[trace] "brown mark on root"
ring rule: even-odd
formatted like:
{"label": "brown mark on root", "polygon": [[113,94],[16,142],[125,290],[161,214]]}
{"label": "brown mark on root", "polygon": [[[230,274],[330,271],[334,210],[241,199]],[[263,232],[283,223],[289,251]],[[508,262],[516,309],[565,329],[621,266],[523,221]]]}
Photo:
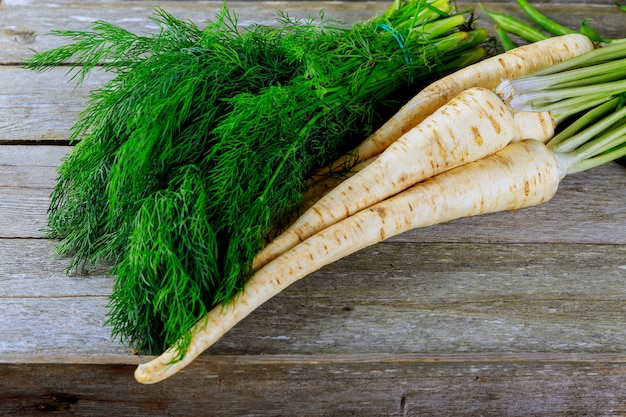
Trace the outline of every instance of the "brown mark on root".
{"label": "brown mark on root", "polygon": [[384,219],[387,215],[387,209],[383,207],[379,206],[375,206],[370,209],[373,211],[384,221]]}
{"label": "brown mark on root", "polygon": [[498,57],[498,62],[502,68],[506,68],[506,62],[502,57]]}
{"label": "brown mark on root", "polygon": [[524,196],[527,197],[529,196],[531,190],[531,186],[529,182],[530,181],[525,181],[524,184]]}
{"label": "brown mark on root", "polygon": [[489,102],[491,101],[486,101],[485,104],[492,110],[494,110],[495,109],[493,103]]}
{"label": "brown mark on root", "polygon": [[[375,206],[370,209],[374,212],[380,217],[383,224],[385,223],[385,220],[384,220],[387,215],[387,211],[388,210],[383,207],[377,206]],[[380,237],[381,241],[386,239],[386,233],[384,227],[380,227]]]}
{"label": "brown mark on root", "polygon": [[502,129],[501,125],[497,121],[492,115],[487,115],[488,119],[492,125],[497,134],[500,134]]}
{"label": "brown mark on root", "polygon": [[483,139],[478,128],[474,126],[471,129],[474,135],[474,140],[476,143],[479,146],[483,144]]}

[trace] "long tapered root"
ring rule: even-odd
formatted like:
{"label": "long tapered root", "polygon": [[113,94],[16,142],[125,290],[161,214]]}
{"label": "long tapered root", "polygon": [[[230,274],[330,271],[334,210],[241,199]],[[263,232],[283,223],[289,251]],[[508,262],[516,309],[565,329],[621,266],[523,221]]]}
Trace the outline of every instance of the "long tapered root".
{"label": "long tapered root", "polygon": [[[464,68],[431,84],[419,93],[377,131],[356,148],[355,152],[363,161],[385,153],[387,149],[393,149],[393,145],[409,137],[429,134],[423,130],[419,130],[423,124],[441,118],[460,130],[474,124],[482,118],[478,115],[470,115],[464,119],[457,114],[455,119],[447,113],[446,107],[469,91],[490,90],[498,86],[503,78],[516,78],[537,71],[594,49],[593,43],[584,35],[570,34],[522,46]],[[379,184],[372,182],[362,186],[346,181],[342,188],[354,187],[341,198],[342,191],[333,190],[313,205],[310,198],[305,202],[303,215],[296,219],[287,230],[274,237],[253,260],[252,270],[256,270],[319,230],[393,194],[380,195],[373,192]],[[516,114],[515,124],[520,131],[517,135],[519,139],[533,139],[545,142],[554,135],[554,122],[548,112]],[[447,156],[442,159],[449,165],[434,166],[432,172],[419,174],[420,163],[430,164],[437,163],[433,157],[426,161],[414,162],[412,166],[417,168],[410,176],[404,171],[393,180],[403,179],[388,190],[399,192],[398,186],[407,187],[420,180],[489,154],[485,153],[475,158],[469,156],[463,161],[459,162]],[[367,202],[352,197],[355,190],[361,191],[362,187],[366,190]],[[388,159],[390,165],[403,164],[401,158],[394,155]],[[312,184],[311,195],[325,188],[323,183],[318,187]],[[364,171],[369,173],[380,168],[381,161]],[[480,110],[491,101],[485,98],[485,103],[475,104]],[[342,165],[347,162],[342,158],[335,165]],[[438,136],[443,132],[435,131]],[[352,154],[346,158],[355,158]],[[482,138],[488,136],[481,133]],[[355,177],[361,176],[360,172]]]}
{"label": "long tapered root", "polygon": [[493,91],[478,87],[465,90],[395,142],[373,162],[353,176],[344,181],[301,214],[289,228],[277,236],[258,253],[253,262],[253,270],[257,270],[286,251],[324,228],[407,188],[418,182],[460,165],[482,158],[495,152],[517,138],[520,134],[512,112]]}
{"label": "long tapered root", "polygon": [[[519,140],[528,139],[533,139],[546,144],[555,135],[556,123],[550,112],[546,111],[542,112],[528,112],[524,111],[514,113],[514,118],[517,130],[517,136]],[[299,215],[309,208],[325,195],[346,179],[353,176],[376,160],[377,156],[374,156],[355,165],[349,172],[337,177],[329,177],[312,185],[302,196],[302,200],[299,206],[299,213],[288,225],[292,225]]]}
{"label": "long tapered root", "polygon": [[[353,150],[350,155],[340,159],[331,166],[331,171],[345,164],[347,159],[357,156],[361,159],[367,159],[382,152],[392,143],[462,91],[474,87],[493,89],[498,86],[502,78],[518,78],[590,51],[594,49],[594,44],[585,35],[571,34],[551,38],[516,48],[461,69],[434,82],[422,90],[408,102],[388,121]],[[317,175],[323,179],[325,170],[321,170]]]}
{"label": "long tapered root", "polygon": [[180,361],[173,362],[178,354],[173,348],[148,363],[139,365],[135,373],[136,379],[143,384],[155,383],[171,376],[181,370],[259,306],[295,282],[324,266],[364,248],[411,229],[428,226],[463,217],[493,212],[518,209],[546,202],[556,193],[560,179],[558,163],[553,154],[540,142],[529,140],[511,144],[491,156],[451,170],[422,182],[395,196],[360,212],[320,232],[279,257],[254,274],[246,284],[241,294],[226,307],[217,306],[191,330],[192,336],[191,346]]}

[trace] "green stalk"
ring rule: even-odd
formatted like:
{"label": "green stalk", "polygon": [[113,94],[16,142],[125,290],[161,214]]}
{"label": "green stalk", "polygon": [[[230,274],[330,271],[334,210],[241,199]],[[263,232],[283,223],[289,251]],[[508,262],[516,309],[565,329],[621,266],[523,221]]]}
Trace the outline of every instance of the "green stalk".
{"label": "green stalk", "polygon": [[530,90],[541,90],[543,89],[575,87],[591,84],[598,84],[607,81],[614,81],[626,75],[626,58],[623,58],[575,69],[565,72],[559,72],[539,77],[535,74],[532,76],[509,80],[510,85],[515,93],[520,94]]}
{"label": "green stalk", "polygon": [[569,28],[563,26],[539,12],[537,9],[532,6],[525,0],[517,0],[517,3],[527,16],[536,24],[543,29],[550,33],[554,35],[565,35],[569,34],[576,33],[575,31]]}
{"label": "green stalk", "polygon": [[544,103],[536,105],[525,106],[528,111],[547,111],[551,112],[553,120],[558,124],[570,118],[604,103],[611,98],[604,94],[595,94],[597,95],[585,96],[578,96],[564,99],[551,103]]}
{"label": "green stalk", "polygon": [[[587,170],[600,166],[624,157],[626,156],[626,146],[617,146],[611,150],[586,159],[579,160],[574,164],[569,167],[568,172],[570,174]],[[626,136],[622,136],[618,141],[622,143],[626,140]]]}
{"label": "green stalk", "polygon": [[[618,39],[605,39],[595,30],[585,23],[591,19],[587,18],[582,20],[579,31],[566,27],[542,14],[540,11],[531,5],[525,0],[517,0],[517,4],[525,15],[536,25],[550,34],[549,36],[534,26],[504,13],[497,13],[489,12],[483,5],[479,3],[484,12],[494,21],[497,27],[496,31],[505,50],[514,48],[516,46],[510,39],[508,35],[510,33],[518,36],[528,42],[535,42],[550,36],[558,36],[577,33],[584,35],[596,44],[604,46],[611,44],[623,43],[626,42],[626,38]],[[616,2],[617,7],[623,11],[623,7]]]}
{"label": "green stalk", "polygon": [[483,47],[476,47],[464,50],[450,60],[442,62],[441,69],[442,73],[446,73],[451,72],[458,68],[462,68],[472,64],[478,62],[483,59],[487,56],[487,50]]}
{"label": "green stalk", "polygon": [[548,67],[542,70],[538,71],[531,75],[531,77],[542,76],[565,71],[585,66],[593,65],[604,62],[611,61],[622,58],[626,58],[626,44],[618,43],[597,48],[587,53]]}
{"label": "green stalk", "polygon": [[[453,4],[448,0],[436,0],[428,2],[424,2],[417,8],[406,7],[390,8],[382,17],[388,17],[395,14],[396,18],[399,22],[397,24],[396,29],[403,31],[439,19],[449,17],[449,13],[453,11]],[[403,0],[399,0],[399,4],[403,4]]]}
{"label": "green stalk", "polygon": [[507,32],[514,34],[530,42],[536,42],[542,40],[549,39],[548,35],[528,24],[518,19],[503,13],[491,12],[480,3],[478,4],[484,12],[493,20],[495,24]]}
{"label": "green stalk", "polygon": [[520,109],[524,106],[537,107],[547,103],[552,103],[556,100],[560,100],[577,97],[584,97],[604,95],[609,96],[619,94],[626,92],[626,79],[622,79],[615,81],[585,86],[574,88],[567,88],[561,89],[557,88],[539,91],[533,90],[526,93],[514,96],[509,102],[512,107]]}
{"label": "green stalk", "polygon": [[577,134],[591,124],[595,122],[610,112],[614,111],[620,101],[620,97],[616,97],[599,104],[576,119],[553,137],[550,141],[550,147],[553,149],[566,140]]}
{"label": "green stalk", "polygon": [[556,155],[561,154],[568,157],[567,174],[581,172],[607,163],[626,155],[626,124],[622,124],[612,130],[607,131],[582,145],[574,150],[569,152],[555,152]]}
{"label": "green stalk", "polygon": [[465,22],[465,16],[461,15],[455,15],[441,19],[411,28],[411,32],[418,34],[419,38],[428,41],[430,41],[443,35],[448,32],[457,28]]}
{"label": "green stalk", "polygon": [[[549,147],[556,152],[570,152],[581,148],[586,144],[590,142],[593,138],[598,136],[605,132],[616,123],[626,118],[626,107],[624,107],[619,110],[614,112],[595,122],[580,132],[562,141],[557,145],[551,141],[549,143]],[[588,120],[583,118],[582,118],[578,120]]]}
{"label": "green stalk", "polygon": [[626,48],[623,44],[601,48],[579,56],[562,65],[558,65],[561,69],[557,71],[553,69],[526,77],[522,80],[506,80],[495,90],[505,97],[511,107],[518,111],[550,111],[557,125],[557,133],[547,144],[561,163],[563,175],[593,168],[626,155],[626,73],[624,69],[626,61],[623,57]]}
{"label": "green stalk", "polygon": [[512,40],[509,36],[505,29],[501,27],[496,25],[495,29],[501,44],[505,52],[516,48],[517,46]]}

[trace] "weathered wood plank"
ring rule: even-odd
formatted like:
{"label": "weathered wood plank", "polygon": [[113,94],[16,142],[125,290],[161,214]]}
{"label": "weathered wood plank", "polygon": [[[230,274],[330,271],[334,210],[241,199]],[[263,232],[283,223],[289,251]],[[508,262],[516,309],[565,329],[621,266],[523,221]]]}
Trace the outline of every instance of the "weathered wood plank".
{"label": "weathered wood plank", "polygon": [[0,228],[3,238],[30,237],[38,238],[44,235],[43,230],[47,223],[47,208],[50,200],[48,189],[34,188],[22,188],[0,187],[1,214],[0,221]]}
{"label": "weathered wood plank", "polygon": [[[32,55],[32,50],[45,50],[64,44],[63,39],[55,36],[43,36],[53,29],[85,29],[94,20],[101,19],[117,24],[136,33],[155,32],[156,25],[149,18],[154,8],[158,5],[173,13],[178,17],[199,22],[213,17],[221,6],[222,2],[176,2],[164,3],[142,2],[112,3],[103,8],[100,3],[50,3],[45,6],[46,14],[29,2],[7,3],[0,11],[0,27],[6,28],[0,35],[0,63],[6,65],[0,67],[0,142],[16,142],[21,143],[67,141],[70,129],[77,115],[85,107],[85,97],[90,90],[100,86],[112,76],[95,73],[79,90],[74,90],[74,86],[65,75],[66,69],[60,69],[40,75],[10,64],[19,64]],[[251,2],[235,2],[232,7],[240,14],[241,24],[258,23],[271,24],[276,16],[275,10],[281,8],[297,16],[305,16],[323,7],[328,15],[347,21],[361,20],[385,9],[389,3],[383,2],[366,3],[362,2],[299,2],[267,3]],[[623,16],[615,12],[615,7],[599,6],[592,8],[568,5],[544,5],[542,11],[575,29],[583,18],[591,16],[602,22],[601,33],[608,37],[623,36]],[[517,6],[504,3],[493,3],[489,8],[520,16]],[[479,10],[477,14],[482,26],[492,27],[490,23]],[[468,3],[460,7],[472,7],[475,3]]]}
{"label": "weathered wood plank", "polygon": [[[214,353],[272,353],[465,352],[624,352],[624,285],[626,278],[624,262],[625,247],[530,245],[469,245],[388,243],[379,245],[338,262],[308,277],[257,311],[210,350]],[[576,258],[567,256],[576,252]]]}
{"label": "weathered wood plank", "polygon": [[[3,9],[0,9],[0,27],[4,28],[0,35],[0,63],[14,63],[21,62],[32,55],[31,49],[40,50],[49,49],[64,44],[63,40],[57,37],[45,36],[53,29],[86,29],[94,20],[104,20],[121,26],[135,33],[152,33],[158,28],[150,18],[155,8],[160,7],[181,19],[191,20],[200,24],[209,19],[213,19],[222,6],[223,2],[189,1],[161,1],[107,2],[104,8],[101,2],[86,2],[58,1],[46,2],[45,6],[28,1],[5,1]],[[362,20],[385,9],[390,4],[385,2],[357,2],[353,3],[333,2],[236,2],[232,4],[239,17],[239,23],[243,25],[252,23],[273,24],[277,16],[276,11],[280,8],[305,18],[309,12],[316,13],[323,7],[328,15],[344,21]]]}
{"label": "weathered wood plank", "polygon": [[26,143],[37,143],[46,144],[51,143],[66,144],[70,136],[70,130],[80,112],[85,108],[89,91],[98,88],[112,76],[102,72],[94,72],[79,89],[66,76],[67,68],[59,68],[48,71],[43,74],[12,66],[0,66],[0,144],[5,143],[15,144]]}
{"label": "weathered wood plank", "polygon": [[[500,213],[459,220],[445,224],[406,233],[391,240],[395,241],[420,242],[509,242],[513,243],[532,242],[626,244],[626,237],[621,226],[626,223],[626,213],[623,209],[623,190],[626,185],[626,168],[617,164],[611,164],[591,171],[566,177],[556,197],[545,205],[507,213]],[[0,146],[0,237],[42,237],[41,229],[46,225],[46,213],[50,193],[56,178],[55,168],[60,164],[61,158],[71,151],[71,147],[9,146]]]}
{"label": "weathered wood plank", "polygon": [[460,356],[403,355],[325,356],[222,356],[201,358],[180,374],[159,385],[141,386],[132,381],[132,366],[116,365],[44,364],[0,365],[0,414],[25,417],[39,415],[45,411],[71,415],[110,415],[114,408],[116,416],[149,415],[153,417],[199,415],[208,416],[400,416],[543,416],[599,416],[622,415],[626,412],[625,399],[626,366],[623,358],[601,355],[585,357],[562,355],[496,356],[466,355]]}
{"label": "weathered wood plank", "polygon": [[[554,201],[532,209],[473,218],[411,232],[348,257],[304,279],[261,307],[188,368],[162,384],[146,387],[137,384],[132,377],[134,365],[147,359],[130,355],[129,348],[110,339],[110,329],[104,325],[107,298],[113,281],[99,271],[88,276],[65,277],[66,260],[52,256],[54,242],[41,239],[47,204],[59,160],[70,147],[0,146],[0,416],[30,416],[46,411],[64,415],[223,415],[384,416],[440,415],[527,416],[623,415],[626,411],[625,368],[626,242],[622,234],[626,221],[622,207],[625,168],[613,165],[567,178]],[[61,70],[31,76],[11,64],[23,61],[31,47],[46,49],[57,41],[41,34],[51,28],[84,28],[92,17],[108,19],[136,30],[153,30],[147,18],[155,2],[73,1],[0,0],[0,105],[0,143],[64,143],[74,116],[82,109],[87,88],[73,94]],[[387,3],[288,3],[236,2],[244,18],[268,23],[282,3],[301,13],[323,5],[329,15],[354,19],[385,8]],[[542,8],[575,24],[593,12],[594,22],[611,33],[623,32],[623,14],[615,13],[611,0],[602,1],[608,6],[589,8],[548,3]],[[221,6],[221,2],[158,2],[179,16],[195,19]],[[86,87],[95,87],[104,80],[95,76]]]}
{"label": "weathered wood plank", "polygon": [[19,167],[43,167],[56,169],[59,165],[62,158],[63,158],[71,152],[72,148],[68,146],[25,146],[16,145],[12,146],[2,146],[0,149],[0,167],[6,167],[10,166]]}
{"label": "weathered wood plank", "polygon": [[[387,242],[362,251],[322,269],[294,285],[264,305],[229,333],[208,352],[215,354],[349,354],[431,352],[535,352],[624,353],[626,344],[626,245],[480,244],[424,244]],[[0,353],[22,353],[26,362],[32,354],[121,354],[129,350],[110,339],[110,329],[103,326],[112,280],[100,275],[65,277],[66,260],[51,257],[54,241],[27,239],[0,239],[0,335]],[[25,263],[23,254],[29,254]]]}
{"label": "weathered wood plank", "polygon": [[65,146],[0,146],[0,237],[7,238],[24,237],[33,237],[38,238],[43,236],[42,229],[46,226],[47,210],[50,199],[49,197],[57,176],[56,171],[63,157],[71,151],[71,147]]}
{"label": "weathered wood plank", "polygon": [[27,355],[41,353],[62,353],[68,356],[78,353],[92,354],[97,353],[117,354],[128,353],[129,349],[112,340],[110,327],[104,325],[106,318],[106,306],[113,283],[112,279],[105,277],[103,273],[97,273],[86,276],[74,276],[70,277],[66,276],[67,260],[54,256],[53,251],[55,243],[49,240],[37,239],[2,239],[0,243],[0,332],[0,352]]}

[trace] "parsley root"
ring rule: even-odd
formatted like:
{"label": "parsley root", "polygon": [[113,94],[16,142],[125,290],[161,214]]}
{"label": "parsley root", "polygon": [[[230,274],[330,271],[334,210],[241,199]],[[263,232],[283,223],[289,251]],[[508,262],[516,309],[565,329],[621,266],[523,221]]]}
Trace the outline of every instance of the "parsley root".
{"label": "parsley root", "polygon": [[142,383],[156,383],[178,372],[259,306],[298,280],[326,265],[366,247],[408,230],[431,225],[463,217],[498,211],[519,209],[547,201],[556,193],[560,177],[557,160],[544,144],[530,140],[513,143],[492,155],[456,168],[424,181],[393,197],[360,212],[318,233],[280,256],[258,271],[252,276],[239,296],[226,306],[218,306],[211,311],[191,329],[191,342],[187,351],[182,359],[176,360],[179,353],[174,347],[148,363],[139,365],[135,373],[136,379]]}
{"label": "parsley root", "polygon": [[[309,208],[285,231],[264,247],[254,260],[252,269],[256,270],[285,251],[322,229],[421,180],[451,168],[487,155],[504,146],[515,137],[513,117],[496,96],[487,90],[496,87],[504,77],[514,78],[531,73],[593,49],[593,44],[585,36],[574,34],[550,39],[546,41],[528,45],[466,67],[429,85],[407,104],[380,129],[355,149],[359,157],[372,156],[384,151],[376,161],[346,181]],[[524,128],[537,129],[521,137],[545,140],[550,137],[554,126],[541,115],[529,114],[517,117],[525,117]],[[496,135],[486,132],[491,122],[497,124],[496,129],[512,129],[507,135]],[[478,138],[486,141],[479,147],[471,147]],[[466,114],[455,112],[465,103]],[[454,91],[461,91],[455,100],[450,100]],[[491,143],[488,139],[496,139],[502,142]],[[491,117],[501,117],[496,123]],[[478,83],[481,87],[470,88]],[[355,193],[364,197],[355,198]],[[442,138],[451,140],[446,143]]]}
{"label": "parsley root", "polygon": [[285,231],[268,244],[255,258],[253,265],[255,270],[320,230],[401,191],[422,180],[455,167],[488,155],[502,148],[517,137],[518,131],[513,114],[493,91],[477,87],[462,92],[392,144],[369,165],[337,186],[306,211]]}
{"label": "parsley root", "polygon": [[[486,59],[461,69],[434,82],[419,92],[382,126],[354,149],[351,155],[347,155],[335,162],[331,167],[331,171],[342,165],[355,154],[359,159],[367,159],[381,152],[401,136],[461,92],[472,87],[495,88],[503,78],[516,78],[551,66],[594,49],[593,43],[585,36],[578,34],[571,34],[551,38],[531,44],[521,46],[501,54]],[[324,175],[324,171],[320,171],[319,175]]]}

